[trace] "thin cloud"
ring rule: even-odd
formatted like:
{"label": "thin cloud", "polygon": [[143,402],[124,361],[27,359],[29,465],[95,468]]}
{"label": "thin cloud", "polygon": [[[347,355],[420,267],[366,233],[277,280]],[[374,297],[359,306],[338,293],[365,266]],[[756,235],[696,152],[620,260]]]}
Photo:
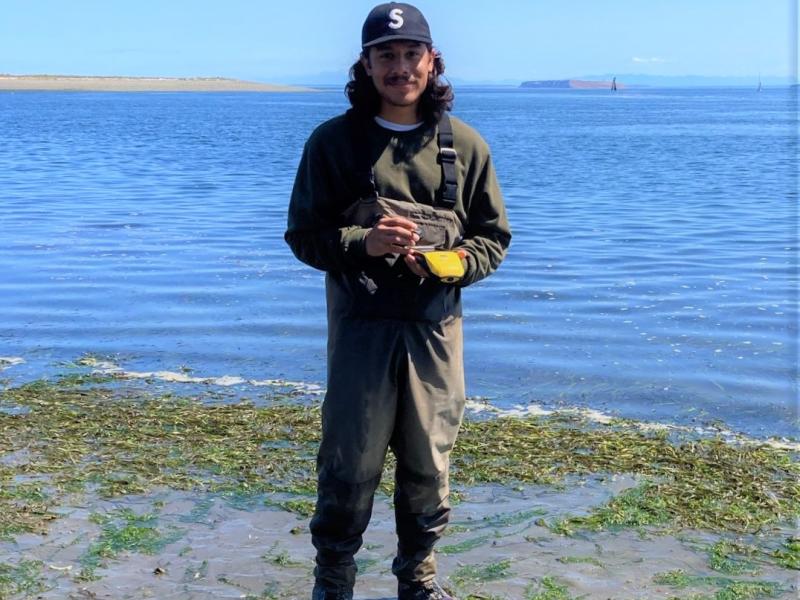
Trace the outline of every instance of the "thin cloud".
{"label": "thin cloud", "polygon": [[667,61],[666,59],[658,57],[642,58],[644,57],[632,57],[632,61],[636,63],[648,63],[652,64],[657,63],[666,63]]}

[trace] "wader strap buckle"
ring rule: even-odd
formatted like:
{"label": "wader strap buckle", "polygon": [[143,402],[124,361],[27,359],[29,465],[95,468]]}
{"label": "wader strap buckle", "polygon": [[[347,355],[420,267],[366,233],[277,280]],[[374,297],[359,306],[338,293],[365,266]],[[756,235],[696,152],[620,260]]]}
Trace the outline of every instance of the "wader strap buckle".
{"label": "wader strap buckle", "polygon": [[443,113],[438,125],[439,161],[442,167],[443,179],[440,202],[442,206],[449,209],[453,209],[456,205],[458,194],[458,189],[456,167],[457,153],[453,146],[453,134],[451,122],[447,113]]}
{"label": "wader strap buckle", "polygon": [[451,148],[440,148],[440,154],[441,160],[445,160],[449,162],[455,162],[457,158],[457,153],[455,149]]}

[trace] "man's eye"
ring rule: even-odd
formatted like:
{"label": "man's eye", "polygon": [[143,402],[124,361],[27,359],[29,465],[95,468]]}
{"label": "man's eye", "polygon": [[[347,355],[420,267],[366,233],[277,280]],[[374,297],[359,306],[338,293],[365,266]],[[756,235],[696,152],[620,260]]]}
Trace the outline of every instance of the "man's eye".
{"label": "man's eye", "polygon": [[382,53],[380,54],[379,55],[379,59],[382,60],[391,60],[393,57],[391,53]]}

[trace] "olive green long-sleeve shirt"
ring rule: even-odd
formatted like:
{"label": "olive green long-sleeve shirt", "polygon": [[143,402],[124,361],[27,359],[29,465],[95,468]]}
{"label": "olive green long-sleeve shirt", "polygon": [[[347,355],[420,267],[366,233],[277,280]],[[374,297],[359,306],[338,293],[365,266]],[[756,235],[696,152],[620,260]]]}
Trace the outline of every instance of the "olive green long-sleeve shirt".
{"label": "olive green long-sleeve shirt", "polygon": [[[365,247],[366,228],[345,223],[342,213],[359,198],[364,183],[359,178],[364,159],[356,156],[349,119],[342,115],[320,125],[307,140],[298,170],[290,202],[286,240],[297,257],[310,266],[327,271],[328,300],[347,313],[437,321],[460,311],[460,288],[480,280],[495,271],[506,254],[511,235],[504,204],[487,145],[477,132],[456,118],[451,117],[457,161],[458,198],[454,210],[463,225],[465,235],[457,247],[467,251],[467,266],[464,278],[455,285],[431,280],[421,283],[407,271],[406,277],[393,277],[389,287],[393,293],[364,295],[356,281],[377,268],[381,260],[367,255]],[[392,132],[371,120],[363,123],[378,195],[399,200],[434,205],[443,180],[435,128],[423,126],[410,132]],[[416,308],[399,310],[388,305],[393,303]]]}

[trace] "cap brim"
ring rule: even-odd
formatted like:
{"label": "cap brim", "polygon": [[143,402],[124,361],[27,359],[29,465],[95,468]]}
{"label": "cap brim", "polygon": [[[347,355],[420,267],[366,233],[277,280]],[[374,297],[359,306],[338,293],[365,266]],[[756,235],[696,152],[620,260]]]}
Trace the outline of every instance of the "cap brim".
{"label": "cap brim", "polygon": [[386,42],[397,41],[415,41],[428,44],[432,44],[432,40],[428,37],[416,35],[408,35],[398,34],[396,35],[391,35],[383,36],[371,41],[368,43],[363,45],[362,48],[366,48]]}

